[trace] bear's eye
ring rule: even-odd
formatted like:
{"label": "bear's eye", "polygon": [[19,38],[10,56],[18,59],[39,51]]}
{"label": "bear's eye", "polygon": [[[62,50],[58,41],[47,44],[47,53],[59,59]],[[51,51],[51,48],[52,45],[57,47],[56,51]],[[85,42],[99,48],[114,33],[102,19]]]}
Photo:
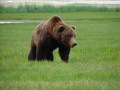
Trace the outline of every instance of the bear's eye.
{"label": "bear's eye", "polygon": [[72,36],[73,35],[69,35],[70,39]]}

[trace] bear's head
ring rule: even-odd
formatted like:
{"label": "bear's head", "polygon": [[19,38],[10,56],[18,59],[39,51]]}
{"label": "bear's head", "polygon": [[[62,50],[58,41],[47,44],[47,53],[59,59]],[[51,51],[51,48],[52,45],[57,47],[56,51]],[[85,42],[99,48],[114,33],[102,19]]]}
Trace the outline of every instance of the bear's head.
{"label": "bear's head", "polygon": [[73,26],[68,26],[63,23],[64,24],[56,24],[53,29],[53,30],[54,39],[56,39],[58,43],[62,44],[71,48],[77,45],[77,42],[75,38],[76,38],[76,34],[75,27]]}

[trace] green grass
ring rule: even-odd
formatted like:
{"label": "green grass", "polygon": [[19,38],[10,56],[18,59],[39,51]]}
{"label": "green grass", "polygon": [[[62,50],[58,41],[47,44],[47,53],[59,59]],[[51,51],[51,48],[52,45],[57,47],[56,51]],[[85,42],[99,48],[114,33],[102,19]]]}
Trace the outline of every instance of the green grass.
{"label": "green grass", "polygon": [[[54,62],[46,62],[48,61],[42,62],[28,62],[27,57],[30,47],[30,41],[32,33],[34,29],[38,23],[34,23],[12,24],[0,24],[0,90],[57,90],[55,89],[62,90],[119,90],[120,88],[120,33],[120,21],[118,17],[118,20],[112,18],[114,18],[119,14],[114,12],[114,16],[110,15],[108,17],[106,20],[97,20],[97,17],[101,17],[106,17],[106,13],[99,13],[100,15],[94,13],[90,20],[85,19],[85,21],[77,22],[65,22],[70,25],[75,25],[77,28],[76,33],[77,31],[77,37],[78,45],[74,48],[72,49],[70,54],[69,63],[67,64],[61,61],[57,49],[54,53],[55,58]],[[77,20],[78,16],[76,14],[76,17],[69,17],[70,19],[73,18],[72,20]],[[92,18],[96,18],[96,20],[92,21]],[[67,15],[66,18],[63,19],[68,19]],[[85,13],[81,13],[82,15]],[[46,20],[45,16],[43,16]],[[80,18],[84,18],[84,15],[83,17]]]}
{"label": "green grass", "polygon": [[17,13],[15,12],[19,13],[17,12],[22,13],[20,12],[25,13],[35,12],[33,13],[38,12],[77,12],[81,11],[92,12],[107,12],[105,11],[110,12],[119,12],[120,10],[120,8],[112,8],[102,7],[88,6],[83,6],[71,4],[72,5],[59,6],[45,5],[40,6],[36,5],[21,5],[17,7],[8,6],[8,7],[1,5],[0,6],[0,13]]}
{"label": "green grass", "polygon": [[65,13],[61,12],[63,13],[0,13],[0,20],[40,20],[47,19],[54,15],[58,15],[62,17],[62,19],[67,20],[101,20],[99,21],[104,20],[113,20],[120,21],[120,12],[73,12]]}

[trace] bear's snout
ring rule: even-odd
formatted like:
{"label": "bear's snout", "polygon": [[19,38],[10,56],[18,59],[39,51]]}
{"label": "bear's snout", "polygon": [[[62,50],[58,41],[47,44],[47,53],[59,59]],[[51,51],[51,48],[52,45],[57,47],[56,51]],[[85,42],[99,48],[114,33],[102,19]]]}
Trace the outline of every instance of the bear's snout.
{"label": "bear's snout", "polygon": [[71,38],[70,41],[69,46],[70,44],[71,49],[72,48],[77,45],[77,40],[76,42],[75,38]]}
{"label": "bear's snout", "polygon": [[77,45],[77,42],[73,44],[72,47],[72,48]]}

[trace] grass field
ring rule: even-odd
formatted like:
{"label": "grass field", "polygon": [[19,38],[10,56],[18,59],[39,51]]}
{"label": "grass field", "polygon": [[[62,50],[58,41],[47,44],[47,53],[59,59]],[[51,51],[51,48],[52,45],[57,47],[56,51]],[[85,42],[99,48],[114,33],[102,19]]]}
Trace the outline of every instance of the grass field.
{"label": "grass field", "polygon": [[[120,13],[104,12],[105,13],[95,12],[91,12],[93,13],[87,12],[83,12],[79,13],[57,13],[59,15],[64,19],[67,20],[82,20],[82,21],[75,22],[73,21],[69,22],[65,22],[70,25],[75,25],[77,28],[76,33],[77,31],[77,37],[78,45],[74,48],[72,49],[70,54],[69,63],[67,64],[61,61],[61,60],[58,54],[57,49],[54,53],[55,58],[54,62],[46,62],[48,61],[40,62],[28,62],[27,57],[30,47],[30,41],[32,33],[34,29],[38,23],[33,23],[11,24],[0,24],[0,90],[57,90],[55,89],[62,90],[120,90]],[[53,15],[56,15],[56,13],[42,13],[43,14],[37,13],[33,14],[33,13],[24,14],[23,17],[20,13],[16,14],[9,13],[11,14],[0,14],[0,19],[21,19],[19,20],[33,19],[37,20],[38,19],[49,19],[47,18]],[[71,15],[75,15],[74,17]],[[29,17],[27,16],[32,15]]]}
{"label": "grass field", "polygon": [[62,19],[67,20],[75,20],[73,21],[80,20],[98,20],[96,21],[101,20],[99,21],[104,20],[111,20],[116,21],[114,20],[119,21],[120,21],[120,12],[68,12],[70,13],[66,12],[64,13],[0,13],[0,20],[40,20],[47,19],[54,15],[58,15],[62,17]]}

